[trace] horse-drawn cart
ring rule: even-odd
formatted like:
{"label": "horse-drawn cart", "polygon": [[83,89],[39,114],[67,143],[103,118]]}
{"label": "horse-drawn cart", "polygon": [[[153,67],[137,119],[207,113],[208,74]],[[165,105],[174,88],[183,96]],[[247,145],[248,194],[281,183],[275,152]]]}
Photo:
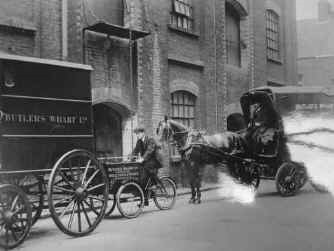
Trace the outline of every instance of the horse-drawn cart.
{"label": "horse-drawn cart", "polygon": [[[53,60],[49,60],[3,54],[0,54],[0,74],[1,78],[0,99],[0,233],[0,247],[6,248],[14,248],[23,242],[27,236],[31,227],[42,214],[43,209],[48,208],[55,223],[62,232],[75,237],[87,235],[97,227],[106,213],[110,215],[115,206],[115,194],[120,186],[130,182],[136,184],[140,182],[141,163],[125,161],[121,159],[118,163],[107,158],[97,158],[94,154],[94,143],[90,77],[91,66]],[[126,199],[118,203],[120,208]],[[133,190],[129,190],[127,194],[134,194]],[[137,209],[142,207],[142,202]]]}

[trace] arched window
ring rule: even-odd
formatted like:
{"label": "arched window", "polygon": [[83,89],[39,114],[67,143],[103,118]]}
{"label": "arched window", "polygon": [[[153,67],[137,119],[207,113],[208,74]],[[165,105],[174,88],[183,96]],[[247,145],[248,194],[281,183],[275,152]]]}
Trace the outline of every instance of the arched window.
{"label": "arched window", "polygon": [[195,110],[196,96],[189,92],[185,91],[177,91],[171,94],[171,107],[172,119],[173,119],[189,127],[194,127],[195,125]]}
{"label": "arched window", "polygon": [[280,60],[280,34],[279,15],[275,12],[272,10],[267,10],[266,13],[266,32],[267,52],[267,58],[273,60]]}
{"label": "arched window", "polygon": [[226,22],[226,43],[227,59],[227,63],[232,65],[239,66],[241,65],[241,58],[240,37],[240,16],[239,14],[231,4],[227,3],[226,4],[226,12],[225,16]]}

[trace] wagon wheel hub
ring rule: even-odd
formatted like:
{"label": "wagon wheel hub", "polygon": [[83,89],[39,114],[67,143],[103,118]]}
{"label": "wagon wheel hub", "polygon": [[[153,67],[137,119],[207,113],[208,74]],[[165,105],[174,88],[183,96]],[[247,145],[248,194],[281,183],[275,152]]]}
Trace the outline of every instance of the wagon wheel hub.
{"label": "wagon wheel hub", "polygon": [[8,210],[6,211],[5,211],[3,215],[3,219],[6,225],[11,225],[14,221],[15,223],[15,215],[12,211]]}
{"label": "wagon wheel hub", "polygon": [[78,187],[75,191],[75,194],[78,201],[82,201],[86,199],[88,195],[87,190],[83,187],[82,186]]}

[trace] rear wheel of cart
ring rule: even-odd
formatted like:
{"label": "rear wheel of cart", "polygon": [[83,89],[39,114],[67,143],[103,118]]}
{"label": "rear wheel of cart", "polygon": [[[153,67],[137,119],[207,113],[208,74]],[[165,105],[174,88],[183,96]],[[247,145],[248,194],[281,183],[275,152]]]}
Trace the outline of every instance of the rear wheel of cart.
{"label": "rear wheel of cart", "polygon": [[138,216],[142,211],[142,210],[144,203],[144,196],[142,188],[136,183],[134,182],[127,182],[119,188],[116,197],[117,205],[118,209],[122,215],[123,216],[127,218],[134,218]]}
{"label": "rear wheel of cart", "polygon": [[42,176],[32,175],[34,174],[23,175],[9,175],[3,176],[1,180],[3,183],[7,183],[15,185],[19,187],[23,190],[26,195],[31,206],[32,214],[32,224],[33,226],[40,217],[44,206],[44,181]]}
{"label": "rear wheel of cart", "polygon": [[77,150],[77,149],[66,153],[56,162],[51,173],[48,185],[48,200],[50,213],[55,223],[61,231],[72,236],[83,236],[93,231],[101,221],[104,216],[107,205],[109,188],[108,185],[108,179],[105,171],[93,154],[85,150]]}
{"label": "rear wheel of cart", "polygon": [[31,226],[32,215],[31,211],[31,207],[27,197],[22,189],[14,185],[7,184],[5,185],[0,185],[0,247],[7,249],[15,248],[23,242],[27,236],[30,230]]}
{"label": "rear wheel of cart", "polygon": [[177,194],[176,193],[176,185],[174,181],[171,178],[167,177],[161,177],[160,180],[161,181],[157,184],[157,188],[152,191],[151,190],[152,196],[156,206],[161,210],[166,210],[170,209],[174,206],[176,199]]}
{"label": "rear wheel of cart", "polygon": [[34,225],[40,217],[43,210],[44,205],[44,185],[43,187],[44,182],[43,177],[39,176],[32,175],[28,175],[18,180],[17,185],[22,188],[22,189],[25,193],[27,196],[31,206],[32,212],[32,225]]}
{"label": "rear wheel of cart", "polygon": [[284,162],[279,168],[277,172],[275,180],[276,182],[276,187],[281,196],[287,197],[288,196],[292,196],[296,194],[300,187],[300,183],[301,183],[298,171],[298,166],[291,162]]}

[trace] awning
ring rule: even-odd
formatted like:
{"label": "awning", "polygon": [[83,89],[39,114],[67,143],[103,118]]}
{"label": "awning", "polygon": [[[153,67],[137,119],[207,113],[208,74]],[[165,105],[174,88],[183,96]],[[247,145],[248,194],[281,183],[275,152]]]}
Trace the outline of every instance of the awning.
{"label": "awning", "polygon": [[[97,23],[92,25],[84,28],[84,30],[87,30],[100,33],[106,34],[112,36],[128,39],[136,40],[140,38],[142,38],[150,34],[149,32],[133,29],[131,29],[116,25],[103,22],[99,22]],[[131,33],[131,38],[130,36]]]}
{"label": "awning", "polygon": [[334,88],[323,86],[299,86],[295,85],[297,86],[279,86],[281,87],[264,86],[258,87],[251,90],[268,90],[275,94],[323,94],[329,96],[333,96],[334,94]]}

